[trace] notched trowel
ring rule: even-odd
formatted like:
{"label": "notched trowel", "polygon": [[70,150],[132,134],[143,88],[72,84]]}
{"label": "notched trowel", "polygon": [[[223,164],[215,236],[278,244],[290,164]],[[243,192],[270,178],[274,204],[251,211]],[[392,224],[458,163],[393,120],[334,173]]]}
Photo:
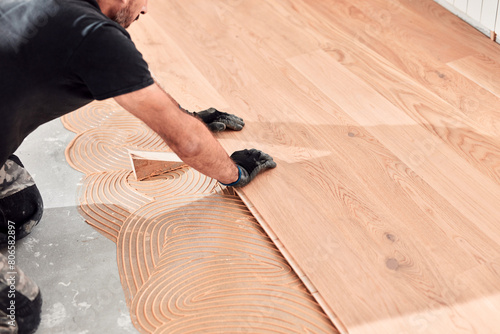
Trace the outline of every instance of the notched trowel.
{"label": "notched trowel", "polygon": [[159,152],[137,151],[129,150],[129,154],[134,174],[137,180],[141,181],[155,176],[162,175],[177,169],[182,168],[187,166],[174,152]]}

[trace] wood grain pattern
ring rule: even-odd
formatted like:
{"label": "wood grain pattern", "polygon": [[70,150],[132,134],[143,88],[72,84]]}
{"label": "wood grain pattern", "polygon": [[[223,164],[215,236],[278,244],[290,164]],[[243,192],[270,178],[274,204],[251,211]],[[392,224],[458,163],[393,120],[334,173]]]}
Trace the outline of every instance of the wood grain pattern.
{"label": "wood grain pattern", "polygon": [[253,146],[272,154],[279,168],[265,173],[239,192],[251,211],[341,332],[355,333],[495,333],[500,305],[500,106],[496,76],[500,47],[431,0],[323,0],[255,0],[173,1],[151,2],[149,14],[131,28],[133,39],[167,90],[187,109],[217,107],[246,119],[244,131],[216,134],[228,152]]}
{"label": "wood grain pattern", "polygon": [[447,64],[461,74],[498,97],[500,97],[500,84],[498,79],[500,76],[500,64],[493,59],[483,54],[475,54],[449,63]]}

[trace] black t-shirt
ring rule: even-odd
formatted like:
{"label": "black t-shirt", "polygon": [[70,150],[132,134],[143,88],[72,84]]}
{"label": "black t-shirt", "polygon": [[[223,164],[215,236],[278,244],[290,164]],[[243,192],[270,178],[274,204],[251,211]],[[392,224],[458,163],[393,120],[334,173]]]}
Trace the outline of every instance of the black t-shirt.
{"label": "black t-shirt", "polygon": [[3,165],[8,156],[16,150],[26,136],[42,124],[81,107],[95,99],[100,100],[131,92],[149,86],[154,82],[149,71],[148,66],[130,38],[126,30],[103,14],[95,0],[0,0],[0,166]]}

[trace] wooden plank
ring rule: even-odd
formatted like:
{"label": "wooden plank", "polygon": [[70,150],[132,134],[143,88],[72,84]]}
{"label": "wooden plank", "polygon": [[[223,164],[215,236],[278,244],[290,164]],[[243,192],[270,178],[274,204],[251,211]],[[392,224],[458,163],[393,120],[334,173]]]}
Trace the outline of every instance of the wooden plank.
{"label": "wooden plank", "polygon": [[[314,26],[325,35],[331,37],[331,41],[325,38],[325,51],[349,69],[387,99],[404,111],[414,120],[423,124],[431,132],[438,136],[450,146],[463,158],[469,161],[485,174],[490,176],[495,182],[500,183],[500,175],[498,169],[500,162],[500,153],[497,149],[500,145],[500,113],[498,109],[500,98],[492,103],[495,97],[474,83],[465,81],[460,74],[445,69],[439,70],[441,78],[437,74],[434,80],[429,73],[422,75],[436,70],[430,64],[415,72],[406,73],[377,53],[362,45],[353,43],[347,35],[340,32],[335,28],[324,25]],[[451,105],[433,94],[429,89],[435,85],[437,81],[441,81],[438,86],[444,88],[451,94],[445,97],[457,97],[449,101]],[[479,97],[472,94],[467,96],[470,106],[462,107],[464,97],[461,93],[465,88],[474,93],[478,92]],[[483,101],[480,97],[485,93],[491,96]],[[421,54],[419,59],[422,64],[425,55]],[[303,14],[305,9],[296,4]],[[491,158],[484,159],[484,152]],[[451,87],[442,87],[445,82]],[[315,34],[316,39],[323,37]],[[467,141],[471,145],[462,145]],[[453,107],[457,104],[461,109]],[[483,151],[480,147],[488,147]],[[437,127],[437,122],[442,125]],[[479,95],[480,90],[484,92]]]}
{"label": "wooden plank", "polygon": [[[441,39],[442,48],[451,47],[463,51],[468,51],[473,50],[473,53],[494,52],[498,45],[490,43],[485,38],[484,33],[469,24],[464,24],[463,19],[455,15],[433,1],[396,1],[399,5],[411,11],[410,15],[414,15],[425,22],[425,26],[429,25],[435,27],[439,32],[436,38]],[[427,53],[432,53],[436,55],[435,48],[427,49]],[[445,38],[449,36],[449,41]],[[439,58],[444,61],[443,57]],[[435,31],[430,29],[427,31]]]}
{"label": "wooden plank", "polygon": [[[494,235],[499,236],[500,231],[496,227],[499,215],[499,211],[496,198],[500,198],[500,187],[494,185],[473,169],[468,169],[445,145],[440,145],[419,126],[400,111],[379,96],[363,82],[356,78],[322,51],[317,51],[288,60],[340,106],[402,160],[407,165],[434,188],[465,216],[475,222],[482,215],[481,223],[486,223],[482,219],[489,221],[488,227],[477,224],[477,228],[486,228],[483,235]],[[396,312],[391,315],[389,320],[368,325],[365,329],[371,328],[377,333],[376,326],[383,326],[377,330],[397,332],[394,328],[404,329],[407,318],[398,322]],[[419,146],[424,138],[437,150],[421,158],[425,159],[416,164],[411,159],[412,152],[420,150]],[[319,292],[329,301],[340,297],[338,293],[333,296],[329,295],[325,282],[312,280]],[[407,290],[404,294],[398,296],[399,303],[404,304],[407,296],[411,299],[406,302],[414,305],[417,314],[420,307],[416,306],[415,296],[410,297]],[[353,304],[353,294],[358,293],[362,286],[356,286],[357,293],[353,291],[347,294]],[[447,325],[445,319],[439,319],[447,326],[452,326],[450,318]],[[439,170],[446,170],[447,174],[438,175]],[[348,315],[339,316],[345,323]],[[456,311],[463,315],[458,305]],[[438,160],[441,167],[434,165]],[[465,206],[474,201],[474,205]],[[500,299],[494,304],[499,305]],[[352,245],[356,249],[362,245],[356,246]],[[350,289],[354,286],[344,287]],[[366,295],[371,294],[366,291]]]}
{"label": "wooden plank", "polygon": [[[383,26],[377,35],[371,36],[362,29],[365,24],[377,25],[379,20],[376,16],[372,18],[367,15],[352,14],[354,10],[348,10],[353,6],[353,2],[336,1],[335,11],[319,2],[307,1],[308,7],[300,1],[295,1],[293,6],[300,10],[301,14],[309,18],[308,24],[323,36],[320,42],[330,54],[338,53],[337,57],[347,66],[352,64],[352,57],[364,59],[367,51],[371,58],[385,59],[393,69],[398,69],[452,105],[456,111],[473,120],[485,132],[497,134],[500,130],[498,111],[494,103],[484,103],[496,97],[473,82],[451,70],[443,62],[447,57],[443,54],[439,55],[435,48],[415,49],[413,45],[421,45],[429,35],[424,33],[418,34],[411,25],[406,28],[398,23]],[[439,37],[454,34],[463,35],[470,45],[489,54],[497,54],[500,50],[477,31],[433,2],[421,1],[423,2],[400,3],[396,8],[388,7],[393,18],[399,15],[423,17],[427,22],[422,21],[414,24],[419,27],[440,27]],[[457,56],[462,53],[466,56],[477,53],[464,46],[463,39],[454,41],[444,39],[434,44],[441,44],[456,51]],[[375,12],[385,1],[367,2],[354,0],[355,5],[360,7],[362,12]],[[374,52],[370,52],[363,48],[363,53],[359,53],[360,44],[365,45]],[[346,14],[332,20],[338,10]],[[390,89],[390,86],[377,85],[377,81],[373,81],[373,86]],[[358,33],[354,35],[350,30],[353,26]],[[408,47],[408,39],[412,41],[412,47]],[[345,47],[352,52],[344,52]],[[401,33],[394,33],[398,28]],[[364,72],[364,66],[359,71]],[[391,26],[397,25],[397,29]],[[377,57],[371,57],[374,53]]]}
{"label": "wooden plank", "polygon": [[[150,68],[156,79],[166,91],[176,98],[179,103],[185,108],[189,110],[202,110],[212,106],[217,106],[219,110],[224,110],[228,106],[225,100],[219,95],[217,91],[190,61],[188,55],[178,48],[175,42],[162,28],[160,24],[162,20],[156,21],[151,14],[141,17],[141,21],[131,26],[129,31],[134,37],[134,42],[142,46],[140,50],[148,61]],[[173,53],[171,50],[177,50]]]}
{"label": "wooden plank", "polygon": [[483,54],[476,54],[448,63],[448,65],[464,76],[475,82],[480,86],[499,97],[500,97],[500,74],[500,57],[496,57],[493,59]]}
{"label": "wooden plank", "polygon": [[[440,20],[449,20],[454,24],[464,22],[432,1],[423,1],[419,4],[411,4],[406,1],[390,1],[378,0],[368,1],[356,0],[352,1],[342,0],[335,1],[335,7],[326,2],[316,2],[312,0],[303,1],[325,16],[332,16],[339,12],[343,14],[338,16],[338,21],[327,21],[328,23],[342,26],[343,33],[350,33],[358,41],[368,46],[389,59],[405,58],[412,59],[404,53],[394,52],[410,40],[416,44],[411,48],[420,54],[428,55],[440,61],[445,60],[450,61],[471,54],[475,49],[464,44],[462,37],[451,27],[433,22],[432,16],[446,13]],[[421,6],[430,17],[414,15],[411,20],[405,19],[414,13],[414,6]],[[433,38],[428,34],[433,31]],[[399,63],[394,64],[400,66],[406,65]],[[476,30],[470,26],[469,29]],[[381,39],[385,43],[380,43]]]}
{"label": "wooden plank", "polygon": [[[160,62],[171,53],[183,55],[179,66],[187,65],[186,77],[174,77],[180,94],[197,97],[189,90],[188,74],[202,81],[194,89],[208,89],[227,105],[227,111],[243,116],[247,122],[244,131],[216,134],[228,151],[253,146],[272,154],[279,167],[263,174],[241,191],[246,203],[311,291],[325,308],[339,329],[353,333],[399,333],[494,332],[499,309],[500,217],[497,201],[500,186],[494,176],[498,174],[498,133],[495,123],[500,104],[497,97],[460,73],[449,68],[446,64],[481,52],[493,58],[497,50],[489,40],[477,40],[479,33],[431,1],[287,1],[186,1],[151,2],[150,14],[153,27],[145,20],[138,21],[151,36],[150,43],[138,42],[153,63]],[[472,93],[482,102],[472,108],[463,101]],[[168,36],[165,47],[157,36]]]}
{"label": "wooden plank", "polygon": [[[369,127],[371,132],[387,147],[402,159],[406,164],[425,178],[433,186],[439,186],[438,190],[467,215],[472,218],[481,217],[485,219],[496,232],[497,218],[499,211],[496,199],[500,198],[500,185],[493,185],[490,179],[479,173],[471,165],[462,166],[463,160],[453,152],[437,138],[429,135],[427,131],[407,115],[376,93],[373,89],[353,75],[323,51],[316,51],[305,55],[290,59],[291,63],[328,96],[333,96],[337,104],[364,127]],[[457,170],[455,175],[438,174],[439,169],[450,171]],[[412,159],[412,152],[426,152],[418,159]],[[441,169],[432,160],[434,155],[440,156]],[[458,177],[461,183],[453,182]],[[398,138],[397,142],[391,139]],[[396,127],[401,126],[401,131]]]}

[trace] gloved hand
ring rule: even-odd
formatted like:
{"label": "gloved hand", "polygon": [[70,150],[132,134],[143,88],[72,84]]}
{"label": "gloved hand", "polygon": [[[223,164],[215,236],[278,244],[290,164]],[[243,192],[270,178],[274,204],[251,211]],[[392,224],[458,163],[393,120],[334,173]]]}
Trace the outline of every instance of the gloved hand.
{"label": "gloved hand", "polygon": [[239,170],[239,177],[237,181],[231,184],[223,184],[227,186],[242,187],[246,185],[256,177],[260,172],[270,168],[274,168],[277,166],[272,157],[265,153],[256,149],[249,149],[251,150],[244,149],[246,150],[237,151],[232,154],[231,158],[235,163]]}
{"label": "gloved hand", "polygon": [[184,109],[188,113],[198,118],[207,125],[209,129],[213,132],[218,132],[226,130],[226,128],[237,131],[241,130],[245,124],[242,118],[238,117],[234,115],[223,112],[221,112],[214,108],[210,108],[199,112],[190,112]]}

